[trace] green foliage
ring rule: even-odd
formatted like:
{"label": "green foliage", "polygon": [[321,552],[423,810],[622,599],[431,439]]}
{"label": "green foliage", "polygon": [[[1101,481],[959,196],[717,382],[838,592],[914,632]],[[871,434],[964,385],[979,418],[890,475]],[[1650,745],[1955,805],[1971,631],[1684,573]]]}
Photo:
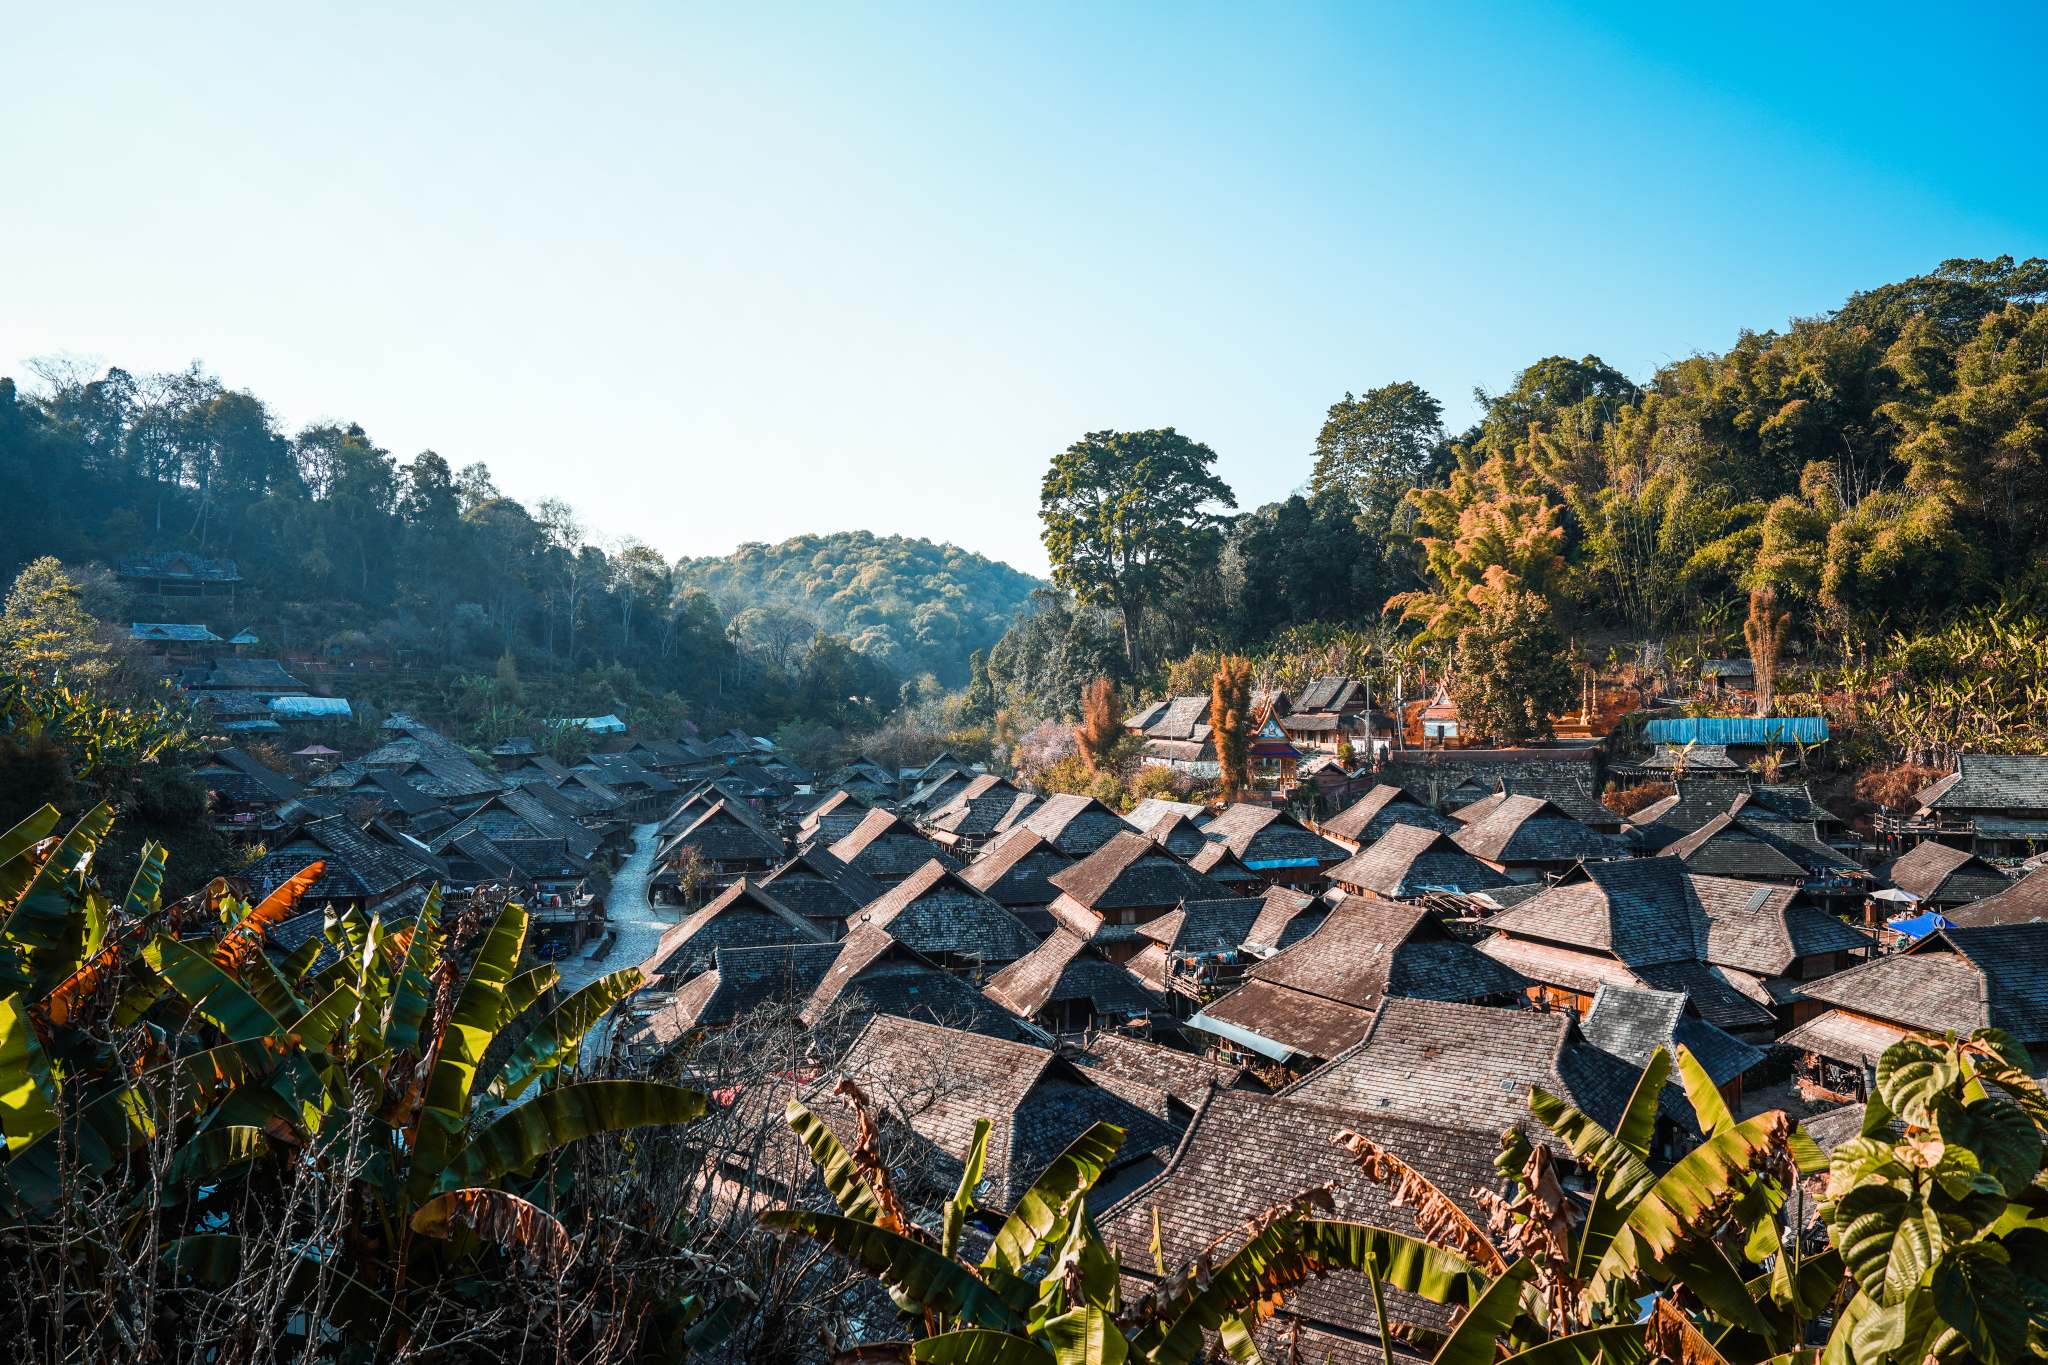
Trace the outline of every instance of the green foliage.
{"label": "green foliage", "polygon": [[1449,684],[1452,699],[1458,706],[1461,731],[1512,746],[1553,734],[1551,716],[1565,711],[1575,696],[1576,682],[1548,604],[1536,593],[1515,589],[1498,566],[1491,567],[1488,580],[1476,590],[1477,618],[1458,632]]}
{"label": "green foliage", "polygon": [[1220,552],[1219,516],[1204,509],[1212,503],[1235,507],[1233,492],[1212,471],[1216,452],[1170,429],[1140,432],[1092,431],[1055,458],[1042,483],[1040,507],[1044,542],[1053,565],[1055,585],[1084,603],[1114,609],[1121,619],[1125,655],[1133,675],[1143,674],[1139,629],[1142,616],[1191,575],[1214,564]]}
{"label": "green foliage", "polygon": [[1416,384],[1404,381],[1369,390],[1356,399],[1348,391],[1341,401],[1331,406],[1317,440],[1310,488],[1315,496],[1332,491],[1342,495],[1365,526],[1378,533],[1387,529],[1394,507],[1408,488],[1432,483],[1448,455],[1441,422],[1442,405]]}

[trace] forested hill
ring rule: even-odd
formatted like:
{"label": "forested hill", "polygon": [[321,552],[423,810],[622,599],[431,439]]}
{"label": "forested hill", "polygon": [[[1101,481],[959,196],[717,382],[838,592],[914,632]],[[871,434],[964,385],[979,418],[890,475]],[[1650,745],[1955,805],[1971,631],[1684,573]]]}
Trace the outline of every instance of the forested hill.
{"label": "forested hill", "polygon": [[862,654],[887,664],[900,679],[931,671],[948,688],[965,685],[969,655],[993,646],[1041,582],[1004,564],[950,544],[859,531],[794,537],[774,546],[748,542],[729,556],[686,559],[676,565],[678,583],[707,591],[724,617],[735,621],[744,636],[769,642],[812,625],[828,634],[845,635]]}

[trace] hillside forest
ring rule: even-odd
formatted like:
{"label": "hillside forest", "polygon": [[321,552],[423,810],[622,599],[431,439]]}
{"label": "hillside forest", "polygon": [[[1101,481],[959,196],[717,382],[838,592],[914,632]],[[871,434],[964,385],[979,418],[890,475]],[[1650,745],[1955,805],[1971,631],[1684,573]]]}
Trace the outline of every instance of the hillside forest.
{"label": "hillside forest", "polygon": [[[1783,676],[1775,706],[1825,711],[1855,735],[1857,762],[1939,755],[1960,743],[2033,746],[2048,491],[2048,261],[1948,260],[1928,274],[1858,292],[1838,307],[1629,378],[1595,356],[1537,358],[1499,391],[1477,390],[1481,420],[1449,431],[1439,399],[1405,380],[1346,394],[1304,427],[1300,490],[1283,501],[1240,511],[1208,448],[1177,432],[1092,433],[1052,461],[1041,510],[1056,577],[1051,586],[955,546],[847,531],[671,562],[645,543],[603,536],[562,500],[504,497],[486,466],[425,451],[401,460],[354,423],[319,423],[288,433],[260,398],[202,370],[143,375],[68,359],[35,362],[29,382],[0,379],[0,475],[15,497],[0,558],[8,572],[53,559],[112,657],[130,620],[181,619],[178,608],[137,605],[110,571],[121,558],[174,551],[234,561],[242,577],[232,602],[185,600],[183,618],[257,635],[261,653],[361,665],[345,682],[363,720],[402,708],[477,746],[566,717],[616,714],[641,734],[728,729],[773,736],[815,768],[862,749],[910,763],[948,747],[968,757],[1025,765],[1081,713],[1084,689],[1106,676],[1123,698],[1207,690],[1219,656],[1249,656],[1262,686],[1343,670],[1409,689],[1480,678],[1493,658],[1560,658],[1547,683],[1560,707],[1590,678],[1628,679],[1667,693],[1697,659],[1746,654],[1744,627],[1759,592],[1775,604]],[[1095,508],[1102,488],[1136,478],[1159,492],[1151,525],[1106,527]]]}

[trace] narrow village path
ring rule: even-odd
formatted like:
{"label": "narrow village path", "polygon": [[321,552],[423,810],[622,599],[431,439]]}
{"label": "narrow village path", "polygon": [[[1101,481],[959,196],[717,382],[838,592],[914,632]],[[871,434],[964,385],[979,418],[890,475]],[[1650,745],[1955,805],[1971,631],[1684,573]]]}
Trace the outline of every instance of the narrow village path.
{"label": "narrow village path", "polygon": [[675,921],[658,917],[658,910],[648,902],[647,888],[657,847],[655,823],[638,825],[633,832],[635,850],[613,877],[606,905],[610,928],[618,935],[610,952],[601,961],[584,954],[558,962],[562,993],[569,994],[608,974],[639,963],[652,953],[662,932]]}

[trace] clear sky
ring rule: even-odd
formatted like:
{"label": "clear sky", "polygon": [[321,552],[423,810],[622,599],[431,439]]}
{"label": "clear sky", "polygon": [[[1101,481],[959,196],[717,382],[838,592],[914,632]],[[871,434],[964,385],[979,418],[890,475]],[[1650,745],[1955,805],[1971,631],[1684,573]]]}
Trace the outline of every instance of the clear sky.
{"label": "clear sky", "polygon": [[1301,485],[1324,409],[1345,392],[1412,378],[1469,422],[1472,392],[1547,354],[1597,354],[1633,376],[1957,256],[2048,254],[2047,7],[2036,5],[779,5],[752,0],[714,6],[8,5],[0,15],[0,108],[11,136],[0,204],[0,374],[55,351],[92,354],[135,371],[202,364],[266,400],[291,429],[317,417],[357,421],[392,452],[486,461],[513,496],[565,495],[596,525],[679,554],[724,553],[740,542],[856,528],[949,540],[1042,573],[1035,495],[1047,459],[1086,430],[1172,426],[1213,446],[1244,508]]}

